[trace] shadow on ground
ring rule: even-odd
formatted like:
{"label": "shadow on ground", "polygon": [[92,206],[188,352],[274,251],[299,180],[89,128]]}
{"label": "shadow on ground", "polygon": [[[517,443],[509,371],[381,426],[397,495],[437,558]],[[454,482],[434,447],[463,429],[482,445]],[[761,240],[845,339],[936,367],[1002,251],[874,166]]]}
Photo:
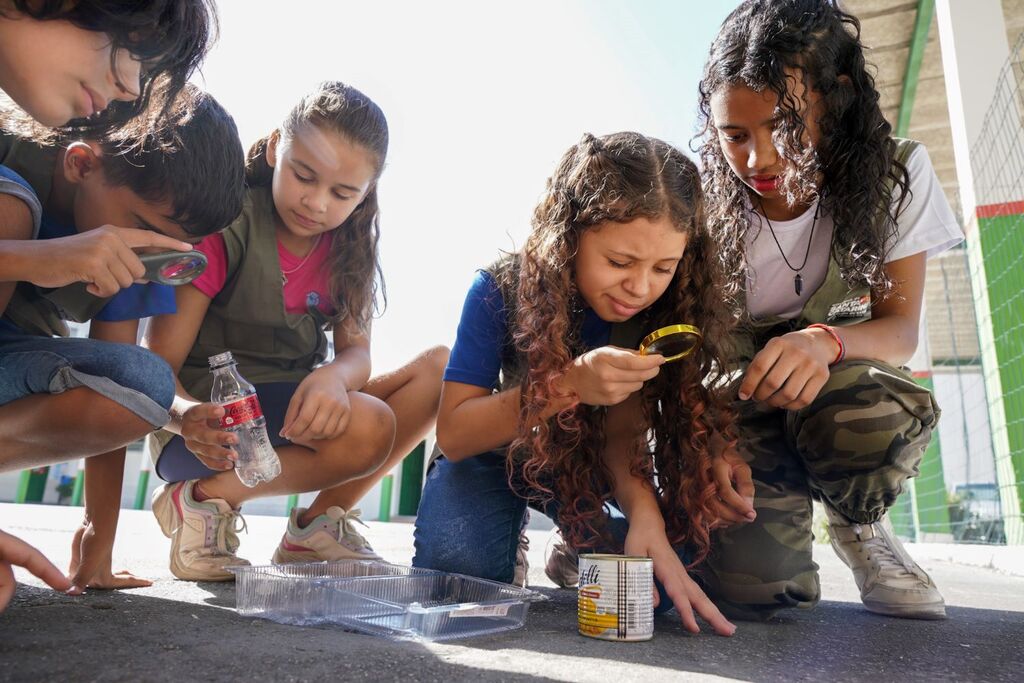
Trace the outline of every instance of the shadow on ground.
{"label": "shadow on ground", "polygon": [[233,612],[234,588],[232,584],[199,584],[209,595],[201,605],[130,593],[97,593],[75,599],[32,586],[20,585],[10,609],[0,617],[0,681],[83,680],[179,681],[183,678],[206,680],[505,680],[662,680],[702,674],[730,679],[766,681],[815,680],[935,680],[1020,681],[1019,645],[1024,639],[1024,621],[1020,612],[953,607],[945,622],[913,622],[874,616],[853,603],[825,602],[814,610],[789,613],[766,624],[743,623],[735,638],[685,634],[674,614],[659,617],[654,640],[642,643],[608,643],[575,635],[575,592],[541,588],[552,599],[533,605],[526,629],[498,636],[431,644],[397,642],[346,632],[333,627],[301,628],[239,617]]}

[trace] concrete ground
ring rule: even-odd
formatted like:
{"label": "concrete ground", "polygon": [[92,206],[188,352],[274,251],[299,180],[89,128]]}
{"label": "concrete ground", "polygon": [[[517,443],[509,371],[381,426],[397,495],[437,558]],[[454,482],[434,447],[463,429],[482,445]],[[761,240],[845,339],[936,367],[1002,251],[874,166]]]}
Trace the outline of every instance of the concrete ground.
{"label": "concrete ground", "polygon": [[[148,512],[125,511],[122,517],[115,554],[115,569],[126,568],[156,581],[153,587],[115,593],[97,591],[75,599],[49,590],[21,571],[15,600],[0,617],[0,681],[347,680],[387,681],[520,680],[586,681],[727,680],[772,681],[813,680],[917,680],[1020,681],[1024,673],[1024,576],[948,561],[956,554],[932,551],[921,561],[944,592],[950,619],[940,622],[898,620],[873,615],[862,609],[851,575],[827,546],[817,546],[825,600],[813,611],[792,611],[766,624],[740,623],[734,638],[685,634],[674,614],[658,618],[654,640],[641,643],[611,643],[580,637],[575,630],[575,591],[553,589],[542,572],[546,531],[531,531],[531,585],[551,598],[531,607],[525,628],[502,635],[431,644],[400,642],[345,632],[334,627],[302,628],[236,616],[233,585],[174,581],[167,568],[168,543]],[[66,565],[78,512],[73,508],[0,504],[0,527],[33,543],[60,565]],[[258,564],[268,560],[283,530],[284,518],[250,516],[239,554]],[[397,563],[410,561],[412,528],[408,523],[371,523],[367,534],[384,557]]]}

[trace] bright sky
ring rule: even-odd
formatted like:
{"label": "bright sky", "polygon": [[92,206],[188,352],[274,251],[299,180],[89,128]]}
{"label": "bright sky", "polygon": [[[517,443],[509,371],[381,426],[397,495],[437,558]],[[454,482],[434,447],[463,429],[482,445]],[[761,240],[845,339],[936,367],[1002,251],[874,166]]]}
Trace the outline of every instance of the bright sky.
{"label": "bright sky", "polygon": [[528,231],[530,213],[560,155],[583,134],[635,130],[687,149],[696,125],[696,88],[710,42],[736,1],[620,0],[525,0],[503,3],[442,0],[427,3],[378,0],[373,2],[244,0],[219,0],[221,36],[197,80],[235,116],[245,146],[275,128],[301,96],[320,80],[342,80],[360,89],[381,106],[389,120],[392,147],[381,183],[382,261],[389,299],[387,311],[374,325],[373,353],[375,372],[395,368],[429,345],[453,343],[464,296],[475,270],[493,261],[501,250],[521,246]]}

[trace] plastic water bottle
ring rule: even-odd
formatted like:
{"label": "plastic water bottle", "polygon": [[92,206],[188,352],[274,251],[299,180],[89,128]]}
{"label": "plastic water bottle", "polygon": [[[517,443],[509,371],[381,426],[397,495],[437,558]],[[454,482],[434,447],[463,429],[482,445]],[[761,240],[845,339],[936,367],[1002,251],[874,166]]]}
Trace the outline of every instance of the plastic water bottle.
{"label": "plastic water bottle", "polygon": [[271,481],[281,473],[280,461],[271,444],[266,428],[266,423],[254,386],[241,376],[231,352],[225,352],[208,358],[214,377],[210,400],[224,408],[225,413],[220,422],[221,428],[237,435],[238,443],[232,447],[239,457],[234,469],[241,482],[248,487],[254,487],[262,481]]}

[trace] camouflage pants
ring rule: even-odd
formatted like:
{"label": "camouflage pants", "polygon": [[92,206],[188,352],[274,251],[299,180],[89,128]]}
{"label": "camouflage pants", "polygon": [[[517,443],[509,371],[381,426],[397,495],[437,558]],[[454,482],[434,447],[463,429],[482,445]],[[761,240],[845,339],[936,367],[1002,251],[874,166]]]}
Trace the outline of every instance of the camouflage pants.
{"label": "camouflage pants", "polygon": [[931,392],[915,383],[906,373],[882,362],[850,361],[835,365],[828,381],[812,404],[795,412],[771,408],[749,401],[737,402],[740,449],[754,472],[756,521],[717,532],[701,578],[709,594],[726,614],[734,618],[765,619],[784,607],[812,607],[821,597],[816,565],[812,559],[812,497],[826,503],[853,521],[867,523],[879,520],[902,492],[905,480],[918,474],[918,467],[940,414]]}

